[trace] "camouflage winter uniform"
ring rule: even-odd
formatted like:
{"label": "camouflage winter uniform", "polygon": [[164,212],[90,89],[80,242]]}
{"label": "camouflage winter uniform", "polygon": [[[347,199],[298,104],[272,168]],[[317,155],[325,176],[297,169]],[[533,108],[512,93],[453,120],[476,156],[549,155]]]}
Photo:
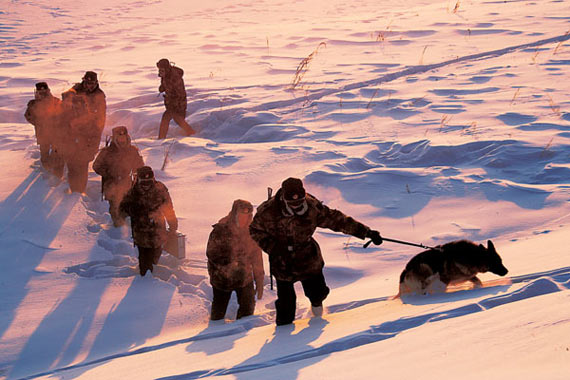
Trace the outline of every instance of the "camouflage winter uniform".
{"label": "camouflage winter uniform", "polygon": [[93,91],[88,92],[82,82],[76,84],[69,90],[61,95],[67,105],[66,119],[67,119],[69,131],[66,144],[67,160],[72,160],[77,159],[81,160],[92,161],[98,151],[101,138],[106,118],[106,104],[105,95],[98,85]]}
{"label": "camouflage winter uniform", "polygon": [[250,227],[251,236],[269,256],[271,274],[278,280],[287,281],[300,281],[320,274],[324,265],[324,261],[318,244],[312,236],[317,227],[326,228],[364,239],[370,230],[370,228],[337,210],[331,209],[309,194],[306,195],[307,209],[303,215],[292,214],[288,213],[281,198],[281,188],[275,196],[260,205]]}
{"label": "camouflage winter uniform", "polygon": [[71,192],[84,192],[87,184],[89,162],[93,160],[98,151],[106,116],[106,104],[105,95],[99,87],[95,73],[89,72],[85,75],[93,76],[89,82],[93,86],[91,90],[86,87],[86,78],[80,83],[76,84],[69,90],[62,94],[65,121],[67,129],[64,139],[63,154],[68,170],[68,180]]}
{"label": "camouflage winter uniform", "polygon": [[239,307],[237,312],[236,319],[254,314],[255,307],[255,292],[260,299],[263,292],[264,274],[261,250],[250,235],[248,227],[251,221],[253,211],[253,207],[250,202],[239,199],[233,202],[232,209],[228,215],[215,224],[209,238],[207,247],[208,269],[213,290],[213,297],[210,316],[212,320],[219,320],[224,318],[231,295],[235,291]]}
{"label": "camouflage winter uniform", "polygon": [[166,76],[161,78],[161,83],[159,87],[159,92],[164,92],[164,102],[166,109],[174,114],[181,115],[185,115],[187,107],[187,98],[183,76],[184,72],[181,68],[174,66],[170,66]]}
{"label": "camouflage winter uniform", "polygon": [[102,176],[102,191],[105,197],[109,202],[109,210],[116,227],[124,223],[120,216],[119,207],[121,201],[132,185],[131,173],[136,173],[136,170],[144,165],[144,161],[136,147],[130,144],[130,137],[126,146],[121,146],[113,139],[108,147],[105,147],[98,155],[93,164],[93,168],[96,173]]}
{"label": "camouflage winter uniform", "polygon": [[222,219],[214,225],[209,237],[206,254],[208,259],[208,270],[212,286],[227,291],[231,291],[237,288],[240,288],[254,281],[258,284],[263,284],[264,271],[261,250],[257,244],[251,237],[248,228],[241,229],[237,227],[236,218],[236,213],[239,205],[234,205],[230,214]]}
{"label": "camouflage winter uniform", "polygon": [[49,145],[53,144],[57,134],[57,130],[61,121],[61,114],[62,110],[61,105],[61,101],[57,98],[50,94],[42,99],[34,99],[29,101],[27,107],[25,114],[25,117],[28,122],[34,126],[37,141],[38,145]]}
{"label": "camouflage winter uniform", "polygon": [[131,217],[131,224],[135,246],[151,248],[161,247],[167,240],[166,220],[171,231],[177,231],[178,225],[171,198],[165,185],[160,182],[156,181],[152,187],[147,191],[143,191],[138,184],[132,187],[125,196],[120,205],[120,209],[121,213]]}
{"label": "camouflage winter uniform", "polygon": [[[48,93],[45,97],[29,101],[27,107],[25,114],[26,120],[34,126],[36,137],[40,150],[40,160],[44,168],[50,171],[58,177],[62,177],[64,166],[63,157],[61,153],[61,148],[62,143],[61,139],[63,134],[61,130],[62,126],[62,116],[63,110],[62,103],[59,99]],[[48,85],[45,85],[46,90]]]}

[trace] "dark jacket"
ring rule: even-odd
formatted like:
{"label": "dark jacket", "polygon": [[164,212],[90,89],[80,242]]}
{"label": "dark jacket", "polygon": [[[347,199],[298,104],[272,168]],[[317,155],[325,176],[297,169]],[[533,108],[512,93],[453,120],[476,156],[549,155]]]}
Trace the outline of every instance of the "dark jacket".
{"label": "dark jacket", "polygon": [[281,189],[274,196],[260,205],[250,227],[250,235],[269,256],[270,268],[271,273],[276,279],[284,281],[300,281],[317,274],[321,273],[324,263],[320,248],[312,236],[317,227],[326,228],[364,239],[370,228],[337,210],[331,209],[310,194],[306,194],[307,209],[303,215],[289,214],[281,198]]}
{"label": "dark jacket", "polygon": [[144,161],[137,148],[130,144],[124,147],[121,147],[112,141],[110,145],[101,150],[97,156],[93,164],[93,170],[98,174],[102,176],[103,190],[104,195],[108,199],[118,196],[122,197],[130,188],[132,183],[131,178],[131,172],[135,173],[138,168],[144,166]]}
{"label": "dark jacket", "polygon": [[147,191],[143,191],[137,183],[130,189],[121,202],[120,207],[120,212],[126,216],[130,216],[134,242],[136,246],[147,248],[154,248],[161,247],[167,240],[166,220],[171,231],[177,230],[178,224],[170,195],[165,185],[160,182],[155,181],[154,185]]}
{"label": "dark jacket", "polygon": [[64,155],[69,159],[85,160],[90,161],[94,159],[95,155],[98,151],[106,117],[106,104],[105,95],[101,89],[97,86],[93,91],[89,92],[85,89],[82,83],[78,83],[69,90],[63,93],[62,96],[64,107],[64,115],[67,131],[65,138],[65,144]]}
{"label": "dark jacket", "polygon": [[62,104],[60,100],[49,93],[45,98],[29,100],[25,114],[25,117],[28,122],[34,126],[34,127],[38,145],[49,144],[54,144],[61,135],[60,131],[62,119]]}
{"label": "dark jacket", "polygon": [[264,273],[261,249],[251,237],[248,228],[239,228],[237,222],[237,213],[239,205],[235,201],[231,213],[214,225],[208,241],[206,254],[208,259],[208,270],[212,286],[218,289],[230,291],[243,287],[254,281],[262,286]]}
{"label": "dark jacket", "polygon": [[164,102],[166,109],[175,113],[182,114],[186,113],[187,101],[187,97],[183,77],[184,73],[182,69],[172,65],[167,71],[164,77],[161,78],[161,83],[159,87],[159,92],[164,92]]}

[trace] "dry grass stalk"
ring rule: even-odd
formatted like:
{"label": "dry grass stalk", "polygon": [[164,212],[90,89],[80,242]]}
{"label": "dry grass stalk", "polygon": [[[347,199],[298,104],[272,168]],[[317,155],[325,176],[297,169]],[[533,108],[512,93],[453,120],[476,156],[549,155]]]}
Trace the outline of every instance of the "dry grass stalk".
{"label": "dry grass stalk", "polygon": [[460,0],[458,0],[452,12],[452,13],[456,14],[459,9],[460,4]]}
{"label": "dry grass stalk", "polygon": [[441,120],[440,127],[440,133],[443,129],[443,127],[444,127],[449,123],[453,116],[448,115],[444,115]]}
{"label": "dry grass stalk", "polygon": [[369,109],[371,104],[373,100],[377,94],[379,90],[380,89],[376,89],[376,91],[375,91],[370,99],[369,103],[367,104],[366,109]]}
{"label": "dry grass stalk", "polygon": [[165,149],[164,154],[164,158],[163,163],[161,167],[161,171],[165,171],[164,170],[169,159],[170,150],[176,141],[177,140],[173,140],[171,144],[168,145]]}
{"label": "dry grass stalk", "polygon": [[537,63],[537,56],[538,56],[540,52],[536,49],[534,54],[533,55],[531,59],[532,59],[532,63],[535,64]]}
{"label": "dry grass stalk", "polygon": [[555,103],[550,95],[551,94],[547,94],[549,100],[549,104],[552,110],[555,115],[560,116],[560,106]]}
{"label": "dry grass stalk", "polygon": [[[556,55],[557,54],[559,49],[565,41],[560,41],[555,48],[553,52],[553,55]],[[564,36],[568,36],[570,34],[570,30],[568,31],[564,34]]]}
{"label": "dry grass stalk", "polygon": [[305,58],[301,61],[296,70],[295,76],[292,82],[291,89],[295,89],[300,83],[308,70],[310,63],[313,59],[318,53],[321,47],[326,47],[326,42],[321,42],[313,52],[312,52]]}
{"label": "dry grass stalk", "polygon": [[419,65],[423,65],[423,61],[426,50],[428,46],[426,45],[423,50],[420,57],[419,64]]}
{"label": "dry grass stalk", "polygon": [[517,89],[511,101],[510,105],[514,105],[513,104],[519,93],[520,92],[520,88],[517,88]]}
{"label": "dry grass stalk", "polygon": [[547,154],[551,147],[553,142],[554,137],[552,137],[543,150],[540,155],[540,157],[542,157]]}

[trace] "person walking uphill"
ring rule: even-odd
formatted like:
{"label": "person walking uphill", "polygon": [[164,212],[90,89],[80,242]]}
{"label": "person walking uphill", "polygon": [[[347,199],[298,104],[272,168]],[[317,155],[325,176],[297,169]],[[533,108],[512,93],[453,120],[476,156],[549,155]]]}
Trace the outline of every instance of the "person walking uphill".
{"label": "person walking uphill", "polygon": [[249,231],[249,226],[252,220],[253,207],[250,202],[238,199],[234,201],[230,213],[213,226],[213,230],[210,234],[207,246],[208,270],[213,291],[213,298],[211,312],[211,320],[218,320],[224,318],[229,300],[233,291],[236,293],[239,306],[236,319],[252,315],[255,309],[255,294],[261,300],[263,293],[264,273],[261,249],[251,237]]}
{"label": "person walking uphill", "polygon": [[168,59],[162,58],[157,63],[158,70],[158,75],[161,79],[161,83],[159,87],[159,92],[164,94],[164,102],[166,109],[162,116],[160,125],[158,139],[165,139],[169,128],[169,124],[172,119],[182,128],[187,136],[195,134],[195,132],[185,120],[187,105],[187,97],[184,82],[182,77],[184,73],[182,69],[171,64]]}
{"label": "person walking uphill", "polygon": [[87,184],[89,163],[94,159],[97,154],[106,118],[106,105],[105,94],[100,88],[96,73],[88,70],[83,77],[81,82],[76,84],[69,90],[62,94],[66,122],[68,129],[63,147],[63,151],[65,162],[68,168],[68,180],[71,192],[84,193]]}
{"label": "person walking uphill", "polygon": [[137,148],[131,144],[131,139],[125,126],[119,126],[112,129],[111,141],[109,145],[100,151],[93,164],[93,168],[96,173],[102,176],[102,192],[105,198],[109,203],[109,211],[115,227],[121,226],[125,223],[119,212],[119,206],[121,201],[132,185],[131,174],[135,174],[137,169],[144,166],[144,161]]}
{"label": "person walking uphill", "polygon": [[[155,179],[152,169],[148,165],[137,169],[137,178],[135,183],[120,203],[120,211],[123,216],[130,216],[134,243],[139,253],[139,267],[141,276],[145,276],[148,270],[153,271],[153,266],[158,263],[163,247],[167,240],[168,234],[176,234],[178,223],[174,210],[171,198],[165,185]],[[169,230],[165,229],[167,221]]]}
{"label": "person walking uphill", "polygon": [[63,158],[57,147],[60,142],[60,131],[62,120],[62,104],[60,100],[52,95],[47,82],[39,82],[35,84],[34,99],[29,101],[27,107],[25,114],[26,120],[34,126],[37,141],[40,151],[40,161],[43,168],[59,178],[63,177],[64,163]]}
{"label": "person walking uphill", "polygon": [[296,296],[293,283],[301,281],[305,295],[309,298],[314,316],[321,316],[323,311],[322,303],[329,293],[323,273],[324,262],[319,245],[312,236],[317,227],[326,228],[351,235],[363,239],[369,237],[378,245],[383,242],[379,232],[370,228],[337,210],[330,209],[313,196],[306,193],[301,180],[296,178],[288,178],[283,182],[280,190],[271,198],[260,205],[250,227],[250,235],[269,256],[270,272],[276,279],[277,288],[276,313],[276,325],[291,324],[295,318]]}

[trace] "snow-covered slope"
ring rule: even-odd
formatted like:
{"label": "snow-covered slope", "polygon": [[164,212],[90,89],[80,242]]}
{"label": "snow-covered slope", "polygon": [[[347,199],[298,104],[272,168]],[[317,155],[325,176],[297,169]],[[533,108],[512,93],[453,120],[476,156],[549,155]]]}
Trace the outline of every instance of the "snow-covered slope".
{"label": "snow-covered slope", "polygon": [[[570,63],[570,7],[566,1],[369,1],[218,1],[214,3],[169,0],[76,2],[42,1],[10,1],[0,10],[0,242],[0,378],[91,379],[187,379],[209,377],[236,379],[457,378],[519,378],[567,379],[570,372],[569,259],[566,241],[570,228],[570,124],[568,70]],[[234,322],[237,305],[232,298],[225,322],[208,322],[212,292],[206,275],[205,248],[211,225],[228,212],[234,199],[247,199],[257,205],[289,175],[302,178],[311,194],[392,238],[433,245],[464,237],[482,243],[491,238],[509,271],[508,279],[485,273],[483,289],[460,287],[441,295],[395,299],[400,271],[418,249],[388,242],[363,249],[363,241],[326,230],[316,232],[326,261],[325,274],[331,291],[323,318],[310,318],[307,301],[298,288],[298,314],[294,326],[274,327],[274,294],[266,277],[265,297],[256,304],[256,315]],[[88,70],[97,71],[108,102],[106,134],[116,125],[126,125],[147,162],[170,190],[182,230],[187,236],[186,261],[163,255],[153,277],[137,278],[137,257],[127,230],[112,229],[106,203],[100,201],[100,178],[91,171],[86,195],[65,194],[66,183],[56,183],[41,171],[32,127],[22,117],[36,81],[47,81],[56,96],[67,89]],[[163,108],[155,62],[165,56],[183,68],[189,99],[187,120],[199,133],[186,138],[173,123],[166,141],[155,140]],[[296,70],[308,56],[306,70]]]}

